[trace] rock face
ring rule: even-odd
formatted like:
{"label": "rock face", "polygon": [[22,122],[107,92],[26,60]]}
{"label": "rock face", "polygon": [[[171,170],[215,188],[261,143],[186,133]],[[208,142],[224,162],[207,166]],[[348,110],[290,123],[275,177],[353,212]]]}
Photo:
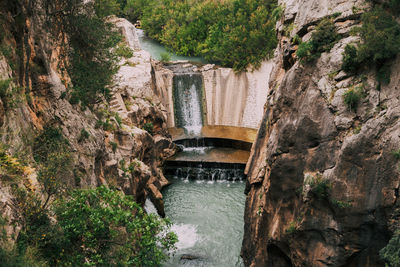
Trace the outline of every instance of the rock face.
{"label": "rock face", "polygon": [[[5,102],[0,100],[0,140],[10,154],[16,155],[33,166],[32,142],[36,135],[47,126],[59,127],[70,144],[74,160],[74,177],[67,177],[74,186],[84,188],[107,184],[135,197],[136,201],[143,204],[148,196],[152,199],[160,214],[164,216],[162,196],[160,191],[168,182],[160,171],[160,167],[164,159],[175,153],[175,148],[167,131],[165,109],[155,94],[150,57],[146,52],[140,50],[134,26],[125,19],[110,18],[110,21],[114,23],[124,36],[127,46],[133,50],[133,58],[121,58],[120,69],[115,78],[115,85],[112,89],[112,97],[110,102],[105,101],[90,109],[83,109],[78,105],[71,105],[64,96],[69,78],[60,68],[60,44],[49,36],[45,22],[45,12],[41,7],[41,1],[20,1],[17,5],[20,10],[16,10],[15,6],[8,8],[4,6],[4,17],[7,21],[5,37],[5,41],[11,49],[11,55],[7,58],[0,53],[0,82],[13,78],[7,90],[13,90],[14,95]],[[17,226],[7,229],[9,236],[17,237],[18,229],[18,220],[13,202],[12,190],[9,184],[2,181],[0,172],[0,215],[5,216],[9,223]],[[103,130],[97,123],[103,119],[108,119],[114,127]],[[18,12],[20,28],[14,28],[16,15],[12,12]],[[19,69],[10,69],[17,57]],[[39,66],[40,71],[32,71],[32,65]],[[89,134],[86,138],[81,138],[83,130]],[[24,92],[17,94],[22,87],[26,88]],[[17,48],[21,55],[16,57]]]}
{"label": "rock face", "polygon": [[[392,154],[399,149],[400,139],[399,76],[400,60],[396,60],[391,72],[391,82],[377,91],[374,71],[367,73],[364,79],[348,75],[341,70],[342,56],[345,45],[357,39],[348,34],[352,26],[359,24],[359,14],[353,14],[354,9],[358,12],[369,5],[362,1],[281,1],[286,7],[283,21],[277,26],[280,44],[276,51],[275,64],[270,80],[270,89],[261,125],[246,168],[248,174],[244,237],[242,255],[246,266],[383,266],[378,254],[379,250],[385,246],[399,223],[399,178],[398,161]],[[285,64],[285,51],[288,38],[282,35],[282,31],[288,24],[295,22],[291,36],[297,34],[305,40],[310,37],[313,26],[323,17],[336,13],[341,12],[334,22],[342,38],[329,52],[323,53],[315,63],[302,65],[297,60],[290,64]],[[355,112],[350,111],[343,101],[343,93],[353,86],[363,86],[365,95]]]}

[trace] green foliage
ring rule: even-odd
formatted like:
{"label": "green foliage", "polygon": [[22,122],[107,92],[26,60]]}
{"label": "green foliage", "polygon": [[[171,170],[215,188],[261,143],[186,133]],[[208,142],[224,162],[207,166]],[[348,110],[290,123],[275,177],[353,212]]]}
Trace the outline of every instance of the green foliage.
{"label": "green foliage", "polygon": [[311,39],[307,42],[301,43],[296,53],[299,59],[303,62],[311,62],[319,58],[322,53],[325,52],[330,51],[334,45],[339,39],[339,35],[336,30],[334,23],[332,18],[328,18],[322,20],[317,26],[312,34]]}
{"label": "green foliage", "polygon": [[171,61],[171,57],[170,53],[166,52],[161,52],[163,53],[160,53],[161,62],[166,63]]}
{"label": "green foliage", "polygon": [[262,61],[271,56],[277,44],[275,25],[282,11],[277,5],[277,0],[240,0],[218,1],[211,0],[201,1],[192,0],[188,1],[156,0],[142,1],[128,0],[124,13],[132,12],[128,17],[134,20],[140,17],[144,29],[150,37],[159,41],[178,54],[202,56],[211,61],[217,62],[225,66],[233,67],[237,71],[245,70],[249,66],[255,68],[259,67]]}
{"label": "green foliage", "polygon": [[300,43],[296,52],[297,57],[301,59],[308,59],[312,57],[313,47],[311,43],[312,42],[302,42],[304,43]]}
{"label": "green foliage", "polygon": [[380,250],[379,254],[381,258],[386,262],[385,266],[390,267],[388,266],[395,267],[400,267],[400,231],[396,231],[386,246]]}
{"label": "green foliage", "polygon": [[0,180],[5,181],[5,180],[12,181],[15,183],[19,182],[21,177],[24,173],[25,171],[25,167],[15,158],[11,156],[0,146]]}
{"label": "green foliage", "polygon": [[0,98],[3,103],[4,107],[7,109],[13,108],[17,105],[16,104],[21,102],[21,93],[22,89],[23,88],[14,86],[12,82],[14,80],[10,78],[11,79],[0,80]]}
{"label": "green foliage", "polygon": [[[66,34],[68,43],[63,49],[64,53],[60,57],[70,61],[65,63],[73,85],[70,102],[74,104],[81,102],[83,106],[91,105],[97,102],[100,94],[106,97],[109,96],[109,87],[112,83],[113,76],[118,70],[117,62],[118,58],[112,48],[116,46],[121,40],[120,34],[115,30],[111,24],[105,21],[104,16],[117,12],[118,4],[116,0],[98,0],[94,1],[72,0],[63,1],[59,0],[52,1],[46,0],[44,4],[49,16],[49,20],[54,38],[58,38],[61,33]],[[61,9],[63,16],[58,16]]]}
{"label": "green foliage", "polygon": [[79,266],[85,265],[92,266],[112,266],[116,265],[123,266],[127,265],[134,266],[160,266],[163,261],[167,259],[165,252],[173,248],[177,239],[175,234],[167,231],[170,225],[168,221],[160,219],[155,215],[148,215],[129,197],[119,192],[110,190],[103,186],[96,189],[74,191],[69,199],[58,201],[55,210],[59,225],[62,230],[65,246],[59,256],[64,265]]}
{"label": "green foliage", "polygon": [[121,42],[117,47],[116,46],[115,53],[118,57],[129,58],[133,57],[133,53],[132,49],[127,46],[125,42]]}
{"label": "green foliage", "polygon": [[352,203],[349,201],[342,201],[334,199],[331,199],[331,203],[335,206],[340,209],[344,209],[352,207]]}
{"label": "green foliage", "polygon": [[343,60],[342,69],[345,71],[349,73],[353,73],[357,72],[357,71],[360,66],[357,57],[357,48],[353,45],[348,44],[348,45],[345,46],[345,48],[343,56]]}
{"label": "green foliage", "polygon": [[329,191],[331,187],[329,180],[325,179],[323,179],[322,174],[318,173],[314,175],[308,175],[305,179],[305,184],[309,186],[310,188],[310,192],[311,192],[319,199],[327,199],[329,196]]}
{"label": "green foliage", "polygon": [[[368,66],[375,66],[377,71],[377,79],[379,83],[389,83],[390,79],[390,60],[394,58],[400,51],[399,43],[400,41],[400,25],[393,16],[390,11],[379,6],[375,6],[371,11],[367,12],[362,15],[362,26],[356,29],[356,31],[360,36],[363,41],[357,44],[357,48],[350,45],[346,46],[344,53],[344,59],[342,67],[346,72],[354,73]],[[398,1],[391,1],[389,5],[398,5]]]}
{"label": "green foliage", "polygon": [[292,221],[289,225],[289,226],[286,230],[286,234],[294,234],[297,230],[297,226],[295,221]]}
{"label": "green foliage", "polygon": [[118,0],[95,0],[94,3],[94,8],[96,15],[100,17],[101,18],[103,18],[110,15],[115,15],[119,13],[120,13],[120,8],[121,10],[120,4]]}
{"label": "green foliage", "polygon": [[392,154],[396,160],[400,160],[400,150],[395,150],[397,151],[392,151]]}
{"label": "green foliage", "polygon": [[177,238],[173,232],[169,232],[170,222],[155,215],[147,215],[138,204],[134,202],[130,196],[125,196],[122,192],[114,191],[103,186],[95,189],[79,190],[72,191],[68,198],[60,199],[54,204],[52,209],[57,220],[50,220],[50,210],[43,208],[41,198],[29,191],[19,187],[14,190],[15,204],[18,209],[23,224],[15,247],[8,244],[2,226],[6,222],[0,221],[0,266],[20,267],[38,266],[161,266],[162,262],[168,258],[168,253],[173,252]]}
{"label": "green foliage", "polygon": [[153,132],[154,128],[153,123],[149,122],[147,123],[146,123],[143,125],[143,129],[149,133],[149,134],[153,134]]}
{"label": "green foliage", "polygon": [[81,142],[89,138],[90,134],[84,129],[82,129],[79,137],[78,142]]}
{"label": "green foliage", "polygon": [[118,144],[116,142],[110,141],[110,144],[112,148],[112,150],[115,154],[117,147],[118,149]]}
{"label": "green foliage", "polygon": [[344,102],[350,110],[356,112],[358,105],[362,97],[362,95],[359,89],[357,88],[350,88],[349,90],[345,92],[343,96]]}
{"label": "green foliage", "polygon": [[60,193],[65,189],[67,184],[72,181],[73,174],[72,171],[73,159],[68,141],[64,138],[60,129],[52,127],[47,127],[34,140],[33,148],[34,158],[38,165],[38,180],[43,186],[43,190],[47,195],[46,201],[43,205],[45,208],[52,196]]}
{"label": "green foliage", "polygon": [[148,3],[150,1],[146,0],[127,0],[125,7],[123,9],[123,13],[127,18],[129,20],[134,23],[138,20],[139,20],[142,15],[143,15],[143,11]]}

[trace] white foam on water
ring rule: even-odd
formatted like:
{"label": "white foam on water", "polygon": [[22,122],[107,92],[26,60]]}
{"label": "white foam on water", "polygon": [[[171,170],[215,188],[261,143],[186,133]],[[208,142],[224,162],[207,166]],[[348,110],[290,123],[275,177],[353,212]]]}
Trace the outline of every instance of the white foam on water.
{"label": "white foam on water", "polygon": [[144,208],[147,213],[150,214],[158,214],[156,209],[154,205],[151,201],[151,200],[147,198],[145,202]]}
{"label": "white foam on water", "polygon": [[190,148],[185,148],[184,147],[183,152],[186,152],[198,154],[205,154],[207,150],[212,149],[209,147],[188,147]]}
{"label": "white foam on water", "polygon": [[195,225],[187,224],[173,224],[171,227],[171,231],[175,232],[177,234],[178,240],[176,246],[178,250],[193,247],[200,238],[198,234],[197,233],[197,229]]}

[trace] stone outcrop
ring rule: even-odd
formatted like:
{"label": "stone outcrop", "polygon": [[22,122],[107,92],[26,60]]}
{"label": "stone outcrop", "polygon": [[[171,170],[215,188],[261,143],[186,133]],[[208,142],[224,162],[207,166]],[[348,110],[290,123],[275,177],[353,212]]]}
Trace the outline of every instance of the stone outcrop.
{"label": "stone outcrop", "polygon": [[[4,16],[7,20],[5,38],[11,50],[11,57],[5,58],[0,52],[0,80],[14,79],[7,88],[16,92],[8,102],[0,101],[0,138],[7,151],[33,166],[32,143],[36,135],[47,126],[58,127],[70,144],[74,161],[74,177],[63,177],[77,187],[86,188],[105,184],[121,190],[129,195],[133,195],[137,202],[143,204],[148,196],[152,199],[160,214],[164,216],[162,196],[160,191],[168,182],[160,171],[160,167],[164,159],[175,153],[175,148],[167,131],[165,110],[155,94],[150,57],[145,51],[140,50],[134,26],[125,19],[109,18],[123,34],[126,44],[133,50],[133,58],[121,58],[119,73],[115,77],[115,85],[112,89],[112,96],[110,102],[104,101],[90,109],[70,104],[65,97],[67,84],[70,79],[62,67],[60,56],[61,44],[50,37],[45,23],[46,13],[41,7],[41,1],[20,1],[20,29],[11,28],[16,25],[13,7],[4,10]],[[9,229],[8,236],[18,237],[18,220],[12,203],[14,198],[9,184],[2,181],[0,172],[0,215],[5,216],[10,224],[16,225],[13,230]],[[98,127],[99,120],[109,120],[111,128]],[[15,59],[19,60],[19,69],[11,69]],[[36,184],[34,190],[40,191],[40,185]],[[87,137],[82,139],[82,132],[87,132]],[[19,88],[25,88],[25,92],[20,93]],[[33,71],[33,65],[41,71]],[[17,48],[21,55],[16,57]]]}
{"label": "stone outcrop", "polygon": [[[383,266],[378,254],[379,250],[385,246],[398,225],[399,196],[399,176],[398,161],[392,153],[399,149],[400,139],[399,78],[400,60],[396,59],[391,71],[391,82],[378,92],[374,69],[362,78],[348,75],[341,70],[342,56],[345,45],[358,39],[349,34],[350,29],[359,23],[359,14],[368,4],[363,1],[306,1],[280,1],[285,7],[283,19],[277,26],[280,42],[275,55],[275,64],[270,79],[270,88],[261,125],[247,165],[248,180],[246,190],[245,228],[242,255],[246,266]],[[296,33],[305,40],[309,39],[314,26],[322,18],[340,11],[334,22],[342,38],[329,52],[323,53],[317,62],[303,65],[297,60],[285,66],[285,40],[291,39],[282,35],[283,29],[293,22],[292,38]],[[343,95],[351,87],[362,87],[364,96],[356,111],[352,111],[344,104]]]}

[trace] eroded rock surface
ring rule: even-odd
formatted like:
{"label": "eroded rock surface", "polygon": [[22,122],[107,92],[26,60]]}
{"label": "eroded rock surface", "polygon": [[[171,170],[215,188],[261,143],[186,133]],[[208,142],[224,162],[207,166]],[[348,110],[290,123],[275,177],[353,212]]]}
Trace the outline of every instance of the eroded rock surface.
{"label": "eroded rock surface", "polygon": [[[362,1],[308,1],[285,1],[284,23],[278,26],[281,41],[275,56],[275,64],[271,77],[270,89],[261,126],[247,166],[248,175],[245,226],[242,255],[246,266],[383,266],[378,254],[379,250],[386,245],[398,223],[399,202],[398,198],[399,178],[398,161],[391,152],[398,150],[400,145],[399,71],[400,60],[396,60],[391,72],[391,82],[378,91],[374,71],[367,74],[363,81],[358,77],[348,75],[341,70],[342,54],[346,44],[355,41],[356,37],[349,35],[350,28],[359,23],[359,14],[354,14],[354,9],[359,11],[368,4]],[[342,39],[329,52],[323,53],[315,63],[302,65],[296,60],[289,68],[285,68],[282,28],[294,21],[294,29],[291,34],[297,34],[304,39],[309,37],[313,28],[307,26],[314,25],[322,18],[335,12],[342,12],[334,21]],[[350,111],[343,101],[343,93],[353,86],[363,86],[365,95],[356,112]],[[323,192],[314,189],[316,184],[324,188]]]}

